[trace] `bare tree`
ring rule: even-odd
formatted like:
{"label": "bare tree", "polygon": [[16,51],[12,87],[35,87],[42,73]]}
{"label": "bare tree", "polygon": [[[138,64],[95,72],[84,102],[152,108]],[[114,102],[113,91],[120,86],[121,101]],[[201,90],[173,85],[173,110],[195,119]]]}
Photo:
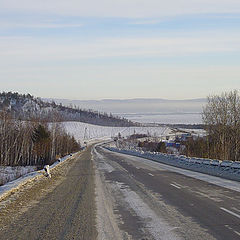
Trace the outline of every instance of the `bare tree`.
{"label": "bare tree", "polygon": [[206,105],[203,110],[203,120],[206,126],[208,134],[208,153],[209,157],[221,159],[229,159],[237,161],[240,157],[240,97],[238,91],[234,90],[236,91],[226,92],[222,94],[208,97],[208,101]]}
{"label": "bare tree", "polygon": [[54,115],[53,121],[50,123],[46,121],[40,120],[43,118],[35,118],[30,121],[24,121],[13,119],[11,115],[5,111],[0,111],[0,165],[7,165],[11,166],[24,165],[41,165],[55,161],[57,155],[61,156],[65,154],[79,150],[80,146],[73,137],[67,134],[63,128],[58,120],[57,115]]}

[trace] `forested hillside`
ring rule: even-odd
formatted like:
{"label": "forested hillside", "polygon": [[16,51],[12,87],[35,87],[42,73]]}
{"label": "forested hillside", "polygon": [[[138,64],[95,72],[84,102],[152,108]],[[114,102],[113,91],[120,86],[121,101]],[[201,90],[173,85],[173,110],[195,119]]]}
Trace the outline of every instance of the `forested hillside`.
{"label": "forested hillside", "polygon": [[9,93],[2,92],[0,95],[0,110],[4,110],[9,113],[15,118],[23,120],[29,120],[35,118],[49,121],[53,115],[53,112],[57,113],[59,121],[79,121],[87,123],[105,126],[132,126],[137,125],[132,122],[126,119],[114,116],[110,114],[105,113],[101,113],[96,111],[81,109],[79,107],[69,106],[64,106],[60,104],[56,104],[54,101],[50,102],[46,102],[40,99],[41,98],[36,98],[29,94],[23,94],[8,92]]}
{"label": "forested hillside", "polygon": [[60,122],[52,122],[51,124],[37,119],[30,121],[25,121],[13,119],[10,114],[5,111],[0,111],[0,166],[12,166],[41,165],[53,163],[59,156],[63,156],[80,150],[80,144],[76,141],[74,137],[66,133]]}

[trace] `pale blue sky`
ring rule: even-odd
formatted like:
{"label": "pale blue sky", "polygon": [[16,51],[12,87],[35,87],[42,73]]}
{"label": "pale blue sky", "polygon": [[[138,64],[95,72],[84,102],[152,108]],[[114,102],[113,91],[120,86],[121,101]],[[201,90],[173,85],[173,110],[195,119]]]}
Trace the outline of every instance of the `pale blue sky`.
{"label": "pale blue sky", "polygon": [[240,88],[240,0],[171,0],[167,1],[155,0],[91,0],[87,1],[73,0],[44,0],[40,1],[28,0],[0,0],[0,75],[1,91],[18,91],[24,93],[28,92],[37,96],[76,99],[131,98],[157,98],[180,99],[205,97],[210,94]]}

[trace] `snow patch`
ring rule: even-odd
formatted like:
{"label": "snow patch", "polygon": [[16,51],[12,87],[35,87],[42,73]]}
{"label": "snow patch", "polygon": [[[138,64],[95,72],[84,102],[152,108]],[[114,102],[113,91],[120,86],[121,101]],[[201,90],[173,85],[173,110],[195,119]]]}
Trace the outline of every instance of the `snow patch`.
{"label": "snow patch", "polygon": [[[40,176],[44,176],[43,175],[44,170],[39,170],[41,171],[37,171],[31,172],[22,176],[19,178],[0,186],[0,200],[6,196],[11,192],[16,190],[27,182],[27,181],[32,180],[36,177]],[[60,159],[50,166],[50,169],[52,169],[62,162],[63,162],[70,158],[70,157],[74,157],[77,153],[73,153],[75,154],[68,155]],[[7,168],[9,168],[8,166]]]}
{"label": "snow patch", "polygon": [[180,238],[173,232],[175,228],[169,226],[163,219],[156,215],[152,209],[141,199],[137,193],[132,191],[124,184],[120,182],[117,182],[114,184],[116,188],[117,189],[123,193],[124,199],[129,205],[130,208],[134,210],[134,211],[140,218],[144,219],[144,223],[145,223],[147,228],[151,234],[156,240],[167,239],[169,239],[176,240]]}
{"label": "snow patch", "polygon": [[7,166],[0,166],[0,185],[3,185],[20,177],[29,173],[37,170],[36,166],[19,166],[15,167]]}

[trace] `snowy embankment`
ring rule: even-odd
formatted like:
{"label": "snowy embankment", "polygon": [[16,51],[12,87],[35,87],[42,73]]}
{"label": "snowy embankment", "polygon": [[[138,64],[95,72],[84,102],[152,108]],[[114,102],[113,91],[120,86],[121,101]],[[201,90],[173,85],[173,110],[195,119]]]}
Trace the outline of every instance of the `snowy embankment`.
{"label": "snowy embankment", "polygon": [[237,181],[240,181],[240,162],[227,161],[227,160],[223,161],[211,159],[194,158],[190,158],[185,156],[180,155],[168,154],[152,152],[146,152],[134,150],[129,150],[119,149],[112,147],[105,147],[106,149],[120,153],[131,155],[147,159],[177,167],[190,170],[207,174],[224,178]]}
{"label": "snowy embankment", "polygon": [[29,173],[37,170],[37,167],[35,166],[19,166],[15,167],[7,166],[0,166],[0,186],[5,184],[6,183],[18,178]]}
{"label": "snowy embankment", "polygon": [[157,136],[159,137],[164,135],[164,136],[168,135],[171,130],[167,127],[110,127],[94,125],[80,122],[64,122],[62,123],[68,133],[76,138],[76,140],[81,141],[79,142],[94,140],[101,139],[105,139],[117,136],[120,133],[122,137],[130,136],[131,135],[135,133],[138,134],[147,134],[153,136]]}
{"label": "snowy embankment", "polygon": [[[14,191],[20,187],[20,186],[24,185],[27,181],[32,180],[37,177],[42,176],[43,176],[44,170],[39,170],[41,171],[33,171],[22,176],[1,186],[0,187],[0,200],[13,191]],[[59,164],[65,161],[75,155],[76,154],[71,154],[73,155],[68,155],[62,158],[61,158],[50,166],[50,169],[52,169],[55,167]]]}

